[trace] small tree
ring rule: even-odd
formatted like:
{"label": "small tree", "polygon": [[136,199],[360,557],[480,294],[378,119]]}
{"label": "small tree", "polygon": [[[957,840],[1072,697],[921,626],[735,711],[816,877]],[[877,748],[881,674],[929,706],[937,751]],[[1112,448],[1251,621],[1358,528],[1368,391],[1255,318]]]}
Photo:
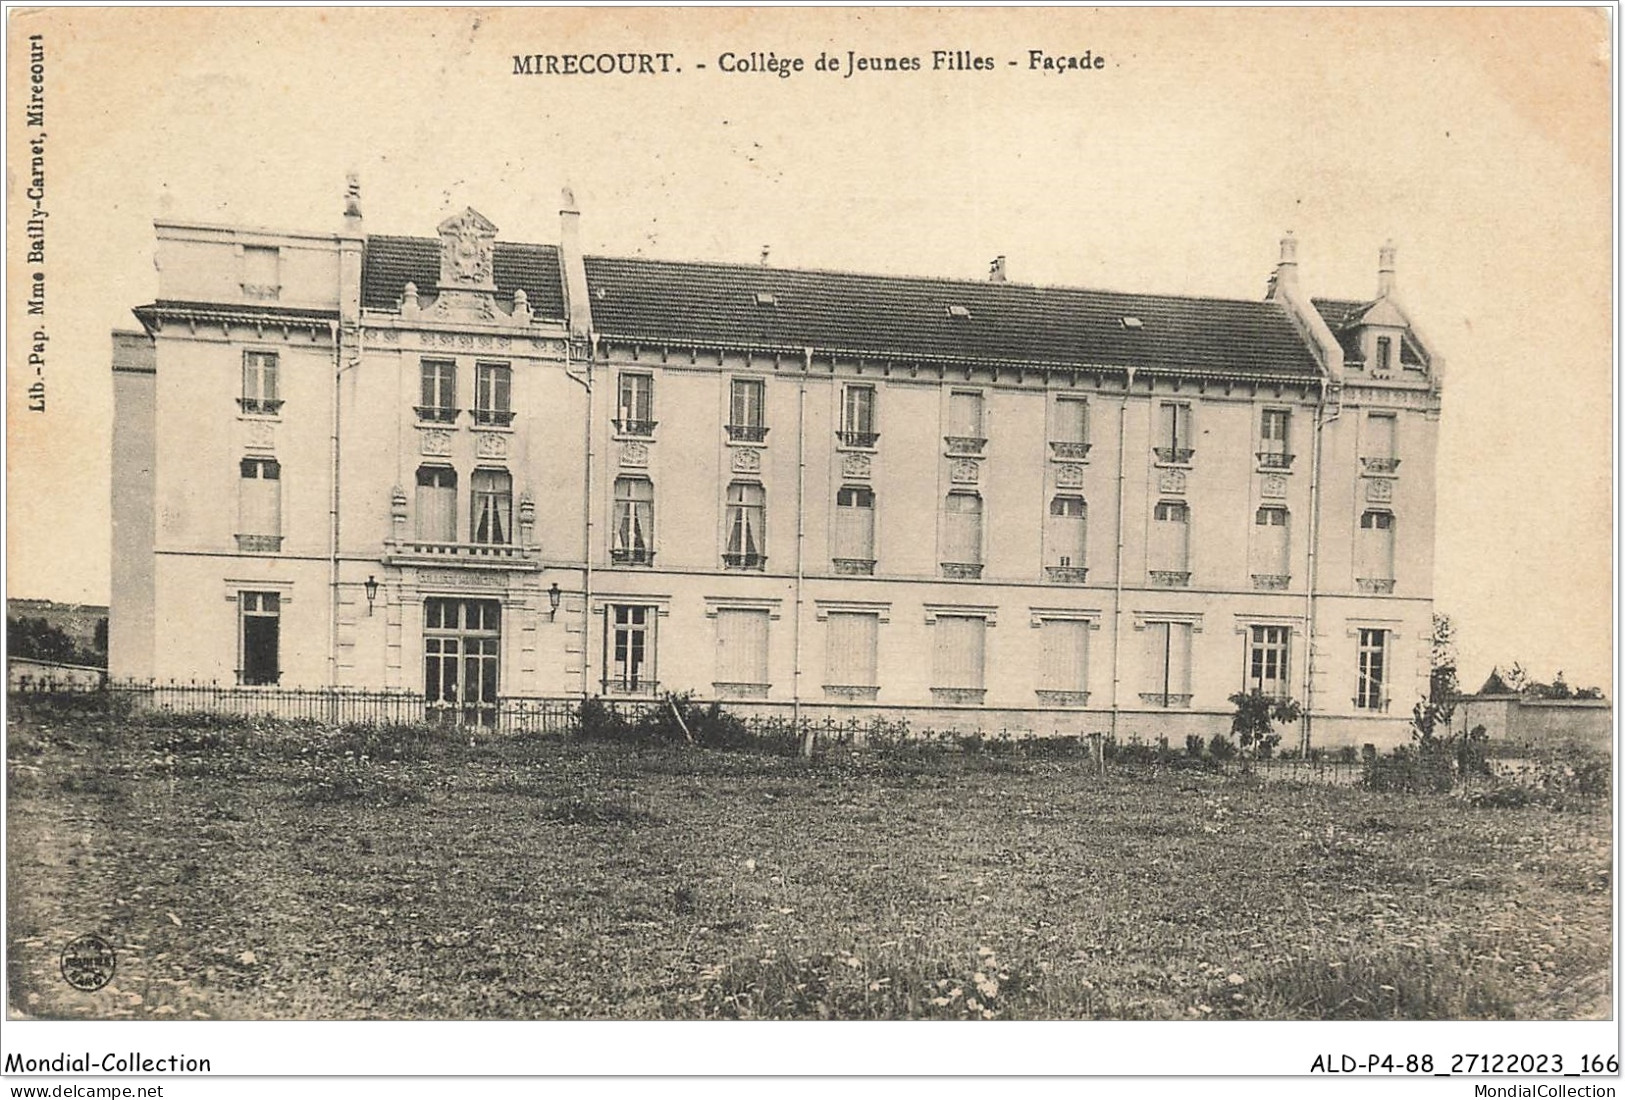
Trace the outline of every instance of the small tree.
{"label": "small tree", "polygon": [[1247,692],[1238,692],[1228,698],[1237,708],[1232,720],[1232,731],[1244,756],[1255,754],[1266,759],[1282,739],[1272,730],[1275,723],[1290,724],[1299,720],[1302,712],[1300,704],[1289,698],[1279,698],[1267,695],[1257,688]]}

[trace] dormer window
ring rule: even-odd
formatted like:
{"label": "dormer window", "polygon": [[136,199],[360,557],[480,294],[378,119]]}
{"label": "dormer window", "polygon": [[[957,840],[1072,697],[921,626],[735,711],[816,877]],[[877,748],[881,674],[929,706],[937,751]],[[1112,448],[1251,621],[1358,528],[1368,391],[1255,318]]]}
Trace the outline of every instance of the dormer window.
{"label": "dormer window", "polygon": [[755,292],[754,299],[756,305],[762,307],[776,307],[777,303],[777,299],[776,295],[770,292]]}
{"label": "dormer window", "polygon": [[1375,372],[1385,375],[1390,372],[1392,361],[1392,338],[1387,336],[1376,337],[1376,351],[1374,368]]}
{"label": "dormer window", "polygon": [[956,319],[968,319],[970,316],[970,311],[967,306],[957,305],[949,305],[946,309],[946,313],[949,318]]}
{"label": "dormer window", "polygon": [[1121,320],[1122,327],[1131,330],[1138,330],[1143,328],[1143,321],[1139,318],[1135,316],[1123,316]]}

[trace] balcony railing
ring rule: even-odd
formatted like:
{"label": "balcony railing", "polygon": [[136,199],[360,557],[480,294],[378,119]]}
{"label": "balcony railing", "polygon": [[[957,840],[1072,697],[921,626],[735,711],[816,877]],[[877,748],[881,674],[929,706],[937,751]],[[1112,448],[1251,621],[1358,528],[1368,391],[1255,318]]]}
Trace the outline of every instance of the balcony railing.
{"label": "balcony railing", "polygon": [[1262,469],[1279,470],[1286,470],[1290,468],[1295,457],[1294,454],[1279,452],[1266,451],[1257,453],[1258,466]]}
{"label": "balcony railing", "polygon": [[1092,445],[1087,442],[1050,440],[1049,445],[1052,456],[1056,459],[1067,461],[1081,461],[1087,458]]}
{"label": "balcony railing", "polygon": [[603,693],[607,695],[646,696],[655,696],[658,691],[658,681],[646,680],[634,677],[629,678],[606,680],[602,682]]}
{"label": "balcony railing", "polygon": [[248,553],[278,553],[281,549],[283,537],[279,535],[249,534],[237,534],[235,538],[238,551]]}
{"label": "balcony railing", "polygon": [[944,436],[948,455],[981,455],[987,442],[985,437]]}
{"label": "balcony railing", "polygon": [[658,422],[654,420],[634,419],[623,419],[617,418],[612,421],[617,433],[624,436],[651,437]]}
{"label": "balcony railing", "polygon": [[1188,571],[1150,570],[1149,575],[1150,582],[1153,586],[1164,587],[1188,587],[1192,573]]}
{"label": "balcony railing", "polygon": [[541,568],[539,547],[508,544],[473,543],[405,539],[385,541],[384,561],[389,564],[441,565],[532,570]]}
{"label": "balcony railing", "polygon": [[1253,586],[1256,590],[1286,590],[1290,585],[1291,575],[1273,574],[1251,574]]}
{"label": "balcony railing", "polygon": [[712,682],[713,689],[717,696],[724,698],[741,699],[765,699],[769,696],[771,685],[767,683],[743,682]]}
{"label": "balcony railing", "polygon": [[933,703],[940,705],[979,706],[983,703],[986,689],[962,687],[930,687]]}
{"label": "balcony railing", "polygon": [[1189,693],[1143,692],[1139,696],[1142,702],[1150,705],[1168,708],[1179,707],[1189,707],[1193,696]]}
{"label": "balcony railing", "polygon": [[761,425],[747,425],[729,424],[725,426],[730,442],[743,443],[759,443],[764,442],[769,429]]}
{"label": "balcony railing", "polygon": [[837,439],[841,446],[860,449],[872,449],[876,446],[880,433],[874,432],[846,431],[836,431]]}
{"label": "balcony railing", "polygon": [[1370,594],[1390,594],[1394,591],[1395,581],[1391,578],[1358,578],[1356,582],[1360,592]]}
{"label": "balcony railing", "polygon": [[513,410],[483,409],[473,409],[473,419],[476,424],[482,426],[508,427],[514,419],[516,414]]}
{"label": "balcony railing", "polygon": [[943,562],[940,566],[943,578],[952,579],[980,579],[982,575],[983,563]]}
{"label": "balcony railing", "polygon": [[237,399],[241,412],[254,415],[277,415],[285,401],[278,399],[266,399],[242,397]]}
{"label": "balcony railing", "polygon": [[1153,450],[1158,462],[1162,464],[1175,465],[1190,465],[1194,455],[1194,449],[1186,447],[1155,447]]}
{"label": "balcony railing", "polygon": [[655,557],[653,549],[637,548],[615,548],[610,551],[611,562],[620,565],[626,565],[651,566]]}
{"label": "balcony railing", "polygon": [[759,553],[726,553],[722,555],[724,566],[729,569],[762,571],[765,567],[766,555]]}
{"label": "balcony railing", "polygon": [[1391,474],[1396,472],[1401,460],[1394,457],[1361,457],[1360,461],[1366,474]]}
{"label": "balcony railing", "polygon": [[875,559],[867,558],[832,558],[834,572],[838,575],[873,575],[876,563]]}
{"label": "balcony railing", "polygon": [[460,410],[452,407],[426,406],[415,406],[415,413],[420,421],[430,423],[455,423]]}
{"label": "balcony railing", "polygon": [[1046,579],[1052,583],[1079,584],[1085,583],[1088,571],[1086,567],[1062,566],[1045,566]]}
{"label": "balcony railing", "polygon": [[827,696],[854,701],[874,701],[878,696],[879,687],[875,685],[824,684],[823,689]]}

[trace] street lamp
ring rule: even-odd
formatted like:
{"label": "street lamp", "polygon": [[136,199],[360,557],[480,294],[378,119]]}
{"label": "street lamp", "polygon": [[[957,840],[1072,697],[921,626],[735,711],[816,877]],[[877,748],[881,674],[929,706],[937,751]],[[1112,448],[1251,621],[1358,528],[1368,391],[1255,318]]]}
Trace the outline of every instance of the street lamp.
{"label": "street lamp", "polygon": [[368,604],[368,617],[373,616],[374,604],[379,588],[379,583],[374,576],[369,574],[368,578],[364,583],[364,589]]}
{"label": "street lamp", "polygon": [[554,621],[561,602],[562,594],[558,585],[555,581],[547,592],[550,611],[550,621]]}

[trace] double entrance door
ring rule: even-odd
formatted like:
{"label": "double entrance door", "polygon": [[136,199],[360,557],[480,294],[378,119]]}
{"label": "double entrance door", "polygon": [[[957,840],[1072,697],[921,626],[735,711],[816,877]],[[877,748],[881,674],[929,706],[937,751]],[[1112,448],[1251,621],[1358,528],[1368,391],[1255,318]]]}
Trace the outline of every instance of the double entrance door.
{"label": "double entrance door", "polygon": [[494,726],[497,720],[501,639],[501,604],[496,600],[432,597],[426,600],[424,619],[424,690],[429,721],[442,724]]}

